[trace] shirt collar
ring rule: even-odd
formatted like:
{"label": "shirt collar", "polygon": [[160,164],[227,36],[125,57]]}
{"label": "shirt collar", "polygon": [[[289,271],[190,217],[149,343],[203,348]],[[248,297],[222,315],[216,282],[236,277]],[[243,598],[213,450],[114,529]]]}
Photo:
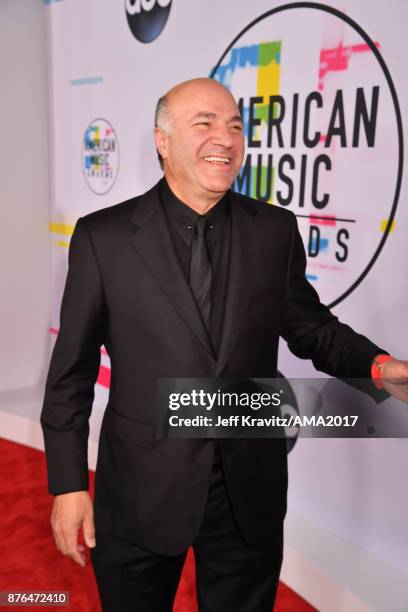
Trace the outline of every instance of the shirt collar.
{"label": "shirt collar", "polygon": [[[171,190],[164,176],[160,184],[160,195],[166,214],[168,220],[189,247],[194,234],[195,223],[200,215],[195,211],[179,199]],[[206,237],[210,242],[214,244],[221,234],[227,220],[230,214],[230,204],[227,192],[205,215],[208,221]]]}

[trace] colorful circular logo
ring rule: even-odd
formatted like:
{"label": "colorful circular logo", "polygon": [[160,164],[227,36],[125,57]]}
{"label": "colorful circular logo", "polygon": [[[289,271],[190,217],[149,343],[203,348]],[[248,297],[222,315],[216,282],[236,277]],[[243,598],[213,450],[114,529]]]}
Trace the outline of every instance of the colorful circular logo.
{"label": "colorful circular logo", "polygon": [[119,168],[119,150],[117,137],[114,129],[110,123],[105,119],[101,118],[97,118],[90,123],[85,132],[83,140],[82,155],[83,174],[90,189],[95,193],[99,195],[103,195],[110,191],[116,179]]}
{"label": "colorful circular logo", "polygon": [[291,210],[296,216],[307,254],[307,276],[325,303],[334,306],[348,296],[366,276],[374,264],[394,226],[394,219],[400,191],[402,174],[403,140],[400,109],[392,79],[381,53],[381,40],[373,40],[350,18],[334,8],[310,2],[298,2],[273,9],[254,20],[232,41],[210,75],[229,88],[238,102],[243,117],[247,149],[243,165],[234,185],[235,191]]}
{"label": "colorful circular logo", "polygon": [[147,43],[151,42],[157,38],[164,28],[168,18],[171,6],[172,0],[125,0],[126,12],[128,23],[132,33],[139,42]]}

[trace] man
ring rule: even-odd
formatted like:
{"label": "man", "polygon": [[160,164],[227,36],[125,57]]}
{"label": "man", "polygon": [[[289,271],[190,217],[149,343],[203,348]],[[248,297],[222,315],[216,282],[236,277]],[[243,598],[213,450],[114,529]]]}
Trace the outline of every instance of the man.
{"label": "man", "polygon": [[[319,301],[314,289],[305,280],[305,254],[294,216],[288,211],[240,196],[229,190],[244,157],[244,138],[240,114],[232,95],[221,85],[210,79],[196,79],[177,85],[159,101],[156,114],[155,141],[165,177],[146,194],[79,218],[71,241],[68,274],[61,311],[61,326],[50,365],[42,417],[48,463],[50,492],[55,495],[52,522],[57,548],[82,566],[86,563],[82,548],[77,544],[77,531],[81,526],[91,555],[104,610],[170,611],[187,550],[191,543],[195,549],[199,611],[268,612],[272,611],[282,559],[282,528],[286,510],[287,468],[285,440],[258,439],[192,440],[155,439],[156,382],[160,378],[273,377],[277,370],[278,339],[281,334],[298,357],[312,358],[316,367],[334,376],[370,378],[372,366],[388,377],[407,376],[407,364],[388,357],[379,347],[341,323]],[[110,395],[101,430],[95,489],[95,529],[92,503],[88,493],[87,450],[88,424],[103,343],[110,355],[112,372]]]}

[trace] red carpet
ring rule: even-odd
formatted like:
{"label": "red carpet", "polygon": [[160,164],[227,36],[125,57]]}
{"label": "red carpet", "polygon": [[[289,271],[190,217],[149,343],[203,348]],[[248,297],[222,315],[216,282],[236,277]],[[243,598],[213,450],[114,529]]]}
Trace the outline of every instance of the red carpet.
{"label": "red carpet", "polygon": [[[46,471],[44,453],[9,441],[0,440],[1,463],[0,468],[0,487],[2,499],[2,507],[0,515],[1,561],[0,590],[30,591],[70,591],[70,604],[66,607],[49,607],[45,609],[64,610],[68,609],[74,612],[96,612],[100,610],[96,586],[90,564],[83,569],[61,555],[54,546],[49,519],[52,499],[48,494],[46,488]],[[196,612],[194,577],[194,558],[190,551],[185,565],[173,612]],[[315,610],[289,588],[280,583],[276,607],[276,612],[309,612]],[[27,607],[12,607],[11,610],[27,610]]]}

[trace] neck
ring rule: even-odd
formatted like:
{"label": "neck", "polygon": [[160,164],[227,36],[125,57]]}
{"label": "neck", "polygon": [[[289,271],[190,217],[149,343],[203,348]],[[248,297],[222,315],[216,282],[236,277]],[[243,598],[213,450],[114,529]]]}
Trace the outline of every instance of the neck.
{"label": "neck", "polygon": [[204,215],[216,205],[222,198],[226,192],[220,193],[216,192],[203,195],[199,195],[191,193],[184,193],[183,189],[180,189],[165,172],[166,180],[171,190],[177,198],[200,215]]}

